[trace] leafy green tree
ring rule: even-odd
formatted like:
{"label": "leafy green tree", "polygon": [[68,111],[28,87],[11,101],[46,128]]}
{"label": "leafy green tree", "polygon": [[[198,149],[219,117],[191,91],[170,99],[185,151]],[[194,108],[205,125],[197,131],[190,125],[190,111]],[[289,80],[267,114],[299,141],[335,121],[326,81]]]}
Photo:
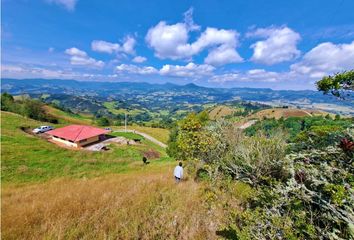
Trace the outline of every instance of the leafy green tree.
{"label": "leafy green tree", "polygon": [[208,152],[212,141],[210,137],[207,133],[203,128],[206,123],[204,113],[201,118],[200,116],[194,113],[190,114],[184,119],[179,123],[179,132],[177,138],[177,147],[179,151],[179,158],[186,160],[197,160],[197,159],[201,160],[202,156],[207,152]]}
{"label": "leafy green tree", "polygon": [[332,76],[326,76],[316,83],[318,90],[323,92],[326,94],[330,93],[335,96],[338,97],[344,98],[346,96],[353,94],[354,88],[354,70],[349,70],[351,71],[346,71],[339,73],[336,74]]}
{"label": "leafy green tree", "polygon": [[97,119],[97,124],[100,126],[109,126],[110,125],[110,121],[105,117],[101,117]]}
{"label": "leafy green tree", "polygon": [[45,121],[47,120],[47,117],[44,109],[43,108],[43,103],[39,102],[40,101],[30,99],[26,99],[23,104],[22,112],[25,116],[36,120]]}
{"label": "leafy green tree", "polygon": [[12,95],[5,92],[1,94],[1,110],[6,111],[11,111],[12,107],[14,103],[14,99]]}

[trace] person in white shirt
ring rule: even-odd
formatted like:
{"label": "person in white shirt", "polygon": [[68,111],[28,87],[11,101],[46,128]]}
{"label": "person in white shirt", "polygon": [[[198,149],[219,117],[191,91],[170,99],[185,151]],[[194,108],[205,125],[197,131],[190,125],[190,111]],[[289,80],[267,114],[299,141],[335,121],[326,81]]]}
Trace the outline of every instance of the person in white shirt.
{"label": "person in white shirt", "polygon": [[174,172],[175,179],[177,183],[180,182],[183,177],[183,171],[182,162],[179,162],[179,165],[175,167]]}

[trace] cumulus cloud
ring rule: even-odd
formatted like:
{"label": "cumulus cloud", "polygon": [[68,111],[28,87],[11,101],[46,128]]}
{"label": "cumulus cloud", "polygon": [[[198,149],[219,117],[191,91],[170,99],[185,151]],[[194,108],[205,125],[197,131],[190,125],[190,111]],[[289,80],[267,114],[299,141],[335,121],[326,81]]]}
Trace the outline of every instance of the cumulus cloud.
{"label": "cumulus cloud", "polygon": [[41,78],[59,78],[66,79],[70,78],[77,77],[77,74],[72,73],[61,70],[56,69],[56,70],[44,68],[43,67],[25,66],[7,65],[3,65],[1,69],[1,72],[2,76],[12,78],[32,78],[36,77]]}
{"label": "cumulus cloud", "polygon": [[224,65],[229,63],[233,63],[242,62],[243,60],[238,53],[234,49],[224,45],[221,45],[221,46],[211,51],[205,59],[205,63],[207,64],[216,65]]}
{"label": "cumulus cloud", "polygon": [[189,77],[198,78],[202,76],[206,76],[212,74],[215,68],[212,66],[204,64],[200,65],[199,65],[192,63],[188,63],[188,64],[184,66],[178,65],[165,65],[160,69],[159,73],[162,75],[172,76],[177,77]]}
{"label": "cumulus cloud", "polygon": [[119,50],[117,49],[120,49],[120,45],[116,43],[112,43],[100,40],[94,40],[93,42],[92,40],[91,47],[93,51],[95,51],[99,52],[110,53],[110,54]]}
{"label": "cumulus cloud", "polygon": [[287,27],[271,27],[267,28],[259,28],[251,32],[247,33],[247,37],[256,37],[265,38],[265,40],[258,41],[250,46],[254,51],[253,55],[251,58],[251,60],[257,63],[263,63],[261,64],[271,65],[279,63],[296,59],[300,55],[300,51],[297,48],[297,44],[301,38],[299,34],[291,29]]}
{"label": "cumulus cloud", "polygon": [[158,70],[156,68],[149,66],[140,67],[135,65],[129,64],[122,64],[117,66],[116,65],[115,71],[118,73],[123,73],[136,74],[143,75],[154,74],[158,73]]}
{"label": "cumulus cloud", "polygon": [[94,51],[112,54],[112,53],[116,53],[121,52],[128,54],[134,54],[135,52],[134,48],[136,43],[136,41],[133,37],[129,36],[127,36],[124,40],[122,44],[117,43],[113,43],[101,40],[96,40],[92,41],[91,46],[92,50]]}
{"label": "cumulus cloud", "polygon": [[264,69],[253,69],[243,72],[234,72],[216,75],[212,76],[209,80],[209,82],[221,83],[232,82],[264,82],[273,83],[277,82],[286,81],[292,78],[293,77],[291,73],[287,72],[279,72],[267,71]]}
{"label": "cumulus cloud", "polygon": [[142,75],[154,74],[164,76],[178,77],[182,77],[199,78],[205,76],[210,76],[213,72],[215,68],[213,66],[204,64],[198,65],[193,63],[189,63],[185,65],[170,65],[168,64],[161,67],[161,69],[157,69],[153,67],[149,66],[144,66],[142,67],[131,64],[123,64],[116,66],[115,71],[118,73],[124,73]]}
{"label": "cumulus cloud", "polygon": [[155,56],[162,59],[168,58],[173,60],[180,59],[188,59],[208,48],[209,53],[205,60],[206,63],[214,65],[219,65],[236,62],[240,62],[243,60],[235,49],[238,44],[238,39],[239,35],[237,31],[213,28],[209,27],[203,32],[195,42],[189,44],[189,32],[199,29],[192,20],[192,10],[190,9],[185,14],[185,22],[170,25],[163,21],[160,22],[155,26],[149,29],[145,39],[148,44],[155,52]]}
{"label": "cumulus cloud", "polygon": [[326,75],[335,73],[335,72],[352,69],[354,68],[354,40],[350,43],[346,44],[336,44],[329,42],[322,43],[318,45],[312,49],[304,55],[300,62],[291,65],[291,70],[297,73],[301,74],[306,75],[312,78],[321,78]]}
{"label": "cumulus cloud", "polygon": [[70,63],[73,65],[89,66],[92,67],[101,68],[104,66],[104,62],[102,61],[97,60],[88,56],[87,53],[75,47],[64,50],[66,51],[65,52],[65,53],[71,56],[70,59]]}
{"label": "cumulus cloud", "polygon": [[188,31],[186,25],[183,23],[179,23],[172,25],[167,25],[165,21],[161,21],[155,26],[149,29],[145,39],[150,47],[154,49],[156,57],[163,59],[168,58],[173,59],[177,59],[190,57],[192,55],[190,52],[183,50],[186,46],[188,38]]}
{"label": "cumulus cloud", "polygon": [[146,61],[148,59],[145,57],[141,56],[137,56],[133,58],[132,61],[136,63],[142,63]]}
{"label": "cumulus cloud", "polygon": [[65,8],[69,11],[74,11],[75,9],[76,4],[78,0],[47,0],[47,2],[52,3],[63,6]]}

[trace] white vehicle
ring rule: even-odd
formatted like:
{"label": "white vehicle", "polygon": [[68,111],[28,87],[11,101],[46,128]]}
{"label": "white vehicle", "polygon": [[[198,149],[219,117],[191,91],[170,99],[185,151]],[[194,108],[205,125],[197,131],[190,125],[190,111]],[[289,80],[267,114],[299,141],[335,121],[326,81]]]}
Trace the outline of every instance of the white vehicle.
{"label": "white vehicle", "polygon": [[32,132],[36,134],[42,133],[55,129],[51,126],[40,126],[40,127],[33,129],[33,130]]}

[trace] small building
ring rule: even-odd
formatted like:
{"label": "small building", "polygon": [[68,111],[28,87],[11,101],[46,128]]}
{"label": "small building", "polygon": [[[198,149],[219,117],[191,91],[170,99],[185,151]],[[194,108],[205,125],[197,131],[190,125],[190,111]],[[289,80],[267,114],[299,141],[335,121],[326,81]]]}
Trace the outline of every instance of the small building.
{"label": "small building", "polygon": [[47,134],[51,135],[53,141],[67,145],[67,146],[79,148],[89,144],[101,141],[105,139],[105,135],[111,131],[95,127],[82,125],[70,125],[65,127],[55,129],[47,132]]}

